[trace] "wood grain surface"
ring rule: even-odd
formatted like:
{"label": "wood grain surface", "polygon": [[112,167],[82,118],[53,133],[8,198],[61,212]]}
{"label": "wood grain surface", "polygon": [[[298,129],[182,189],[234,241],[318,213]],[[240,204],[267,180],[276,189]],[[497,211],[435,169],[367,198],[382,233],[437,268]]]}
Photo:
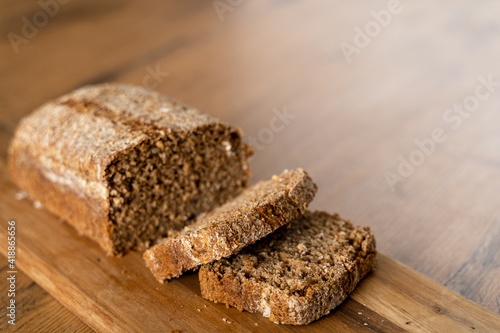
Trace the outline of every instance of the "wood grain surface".
{"label": "wood grain surface", "polygon": [[[134,252],[120,258],[107,257],[98,246],[78,233],[57,217],[42,209],[37,210],[29,200],[19,200],[14,197],[17,190],[5,176],[6,172],[0,172],[0,182],[3,186],[0,237],[0,248],[6,256],[7,238],[7,212],[16,217],[17,265],[45,289],[96,331],[101,332],[167,332],[174,329],[183,332],[292,332],[296,331],[319,332],[345,331],[350,332],[366,331],[393,332],[412,330],[463,332],[488,332],[500,327],[500,317],[403,265],[380,253],[375,272],[368,275],[346,301],[330,315],[309,325],[299,327],[288,325],[277,325],[258,314],[244,312],[202,299],[197,273],[189,273],[166,284],[159,284],[145,266],[140,253]],[[0,163],[0,171],[5,171],[5,166]]]}
{"label": "wood grain surface", "polygon": [[[94,331],[79,319],[79,318],[58,302],[46,291],[30,278],[22,271],[18,270],[16,276],[16,287],[17,291],[16,300],[17,306],[17,316],[15,324],[15,331],[22,332],[92,332]],[[0,331],[5,332],[14,331],[14,327],[8,324],[6,320],[5,312],[2,308],[2,320],[0,323]],[[3,278],[10,275],[6,264],[0,268],[0,273]],[[2,305],[6,304],[9,300],[5,291],[0,297]],[[2,291],[8,290],[7,284],[2,280]]]}
{"label": "wood grain surface", "polygon": [[[85,84],[112,81],[151,86],[244,129],[248,139],[256,145],[256,155],[252,162],[254,180],[265,178],[286,168],[305,167],[319,185],[319,192],[311,207],[337,212],[359,224],[373,226],[380,251],[496,313],[500,313],[500,212],[500,112],[500,69],[498,62],[500,35],[500,3],[493,1],[403,1],[382,27],[369,33],[373,35],[347,59],[340,45],[360,45],[359,29],[377,27],[373,22],[391,7],[387,1],[354,2],[332,1],[243,1],[224,13],[221,21],[211,1],[121,1],[73,0],[59,7],[57,12],[15,51],[7,37],[10,32],[22,36],[23,25],[43,10],[36,0],[4,0],[0,5],[0,76],[0,161],[5,162],[8,143],[19,120],[44,102]],[[69,330],[78,330],[79,322],[45,294],[22,289],[18,296],[37,299],[24,315],[27,320],[50,309],[53,320]],[[1,184],[1,218],[26,218],[45,223],[46,212],[29,209],[22,203],[7,198],[5,188],[12,186],[6,181]],[[412,155],[419,165],[392,188],[386,180],[387,173],[398,175],[401,159],[409,160]],[[434,131],[440,129],[442,139],[419,162],[419,144],[429,143]],[[28,320],[32,331],[54,331],[47,321]],[[24,269],[33,279],[35,273],[26,261]],[[287,113],[291,116],[280,123],[274,118]],[[490,77],[494,84],[476,89]],[[5,290],[6,280],[1,278],[0,284]],[[462,111],[452,111],[466,103]],[[24,276],[26,286],[32,281]]]}

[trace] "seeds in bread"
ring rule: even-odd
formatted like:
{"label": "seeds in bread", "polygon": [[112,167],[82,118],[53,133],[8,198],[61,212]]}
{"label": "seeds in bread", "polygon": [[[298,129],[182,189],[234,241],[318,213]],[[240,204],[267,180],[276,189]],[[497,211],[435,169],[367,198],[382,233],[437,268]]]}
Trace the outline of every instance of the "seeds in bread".
{"label": "seeds in bread", "polygon": [[260,312],[275,323],[299,325],[307,324],[327,314],[343,301],[365,275],[373,269],[376,254],[374,237],[369,227],[355,228],[350,222],[328,213],[307,211],[304,215],[296,219],[288,226],[283,227],[267,237],[244,249],[237,255],[200,267],[199,276],[202,296],[206,299],[252,312]]}
{"label": "seeds in bread", "polygon": [[259,182],[246,189],[234,199],[217,208],[211,213],[201,215],[194,224],[187,227],[179,233],[162,241],[144,253],[145,262],[159,282],[181,275],[185,271],[238,252],[244,247],[271,233],[279,227],[288,223],[304,212],[316,193],[317,187],[305,171],[300,168],[294,171],[285,171],[279,176],[274,176],[269,180]]}
{"label": "seeds in bread", "polygon": [[168,234],[170,229],[181,229],[201,213],[210,210],[236,195],[245,187],[250,174],[247,160],[251,153],[250,147],[243,142],[241,131],[176,100],[144,88],[117,84],[103,84],[84,87],[45,105],[21,121],[9,149],[9,168],[13,181],[51,211],[65,219],[78,230],[96,241],[110,254],[119,254],[141,245],[148,246],[154,240]]}

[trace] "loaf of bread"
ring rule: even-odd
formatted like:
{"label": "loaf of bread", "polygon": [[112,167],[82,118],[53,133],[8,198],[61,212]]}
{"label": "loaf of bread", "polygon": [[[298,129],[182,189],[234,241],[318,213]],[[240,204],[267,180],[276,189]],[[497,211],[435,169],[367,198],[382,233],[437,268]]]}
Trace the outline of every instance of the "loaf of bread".
{"label": "loaf of bread", "polygon": [[181,229],[201,213],[212,209],[238,194],[245,187],[250,174],[247,161],[252,149],[243,142],[241,131],[176,100],[140,87],[115,84],[103,84],[84,87],[44,105],[21,121],[9,149],[9,167],[13,181],[51,211],[64,219],[84,234],[98,242],[101,247],[111,255],[119,254],[138,246],[146,246],[155,239],[167,235],[169,230]]}
{"label": "loaf of bread", "polygon": [[202,296],[209,300],[226,304],[251,312],[261,312],[264,316],[277,323],[299,325],[307,324],[327,314],[343,301],[365,275],[373,269],[376,254],[374,237],[369,227],[356,228],[348,221],[342,219],[337,215],[332,215],[322,212],[307,212],[289,225],[279,229],[274,233],[246,248],[236,255],[201,267],[199,274]]}
{"label": "loaf of bread", "polygon": [[194,224],[187,227],[179,233],[162,241],[144,253],[145,262],[159,282],[181,275],[185,271],[230,255],[236,253],[244,247],[271,233],[279,227],[290,222],[304,212],[316,193],[317,188],[309,176],[304,170],[300,168],[294,171],[285,170],[280,176],[273,176],[270,180],[258,182],[244,190],[240,195],[209,213],[201,215]]}

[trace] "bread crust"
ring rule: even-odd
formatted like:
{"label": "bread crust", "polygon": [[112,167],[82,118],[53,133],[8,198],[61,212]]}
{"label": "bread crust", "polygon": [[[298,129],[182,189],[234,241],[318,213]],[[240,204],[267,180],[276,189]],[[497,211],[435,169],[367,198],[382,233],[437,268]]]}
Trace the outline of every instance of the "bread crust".
{"label": "bread crust", "polygon": [[113,253],[113,247],[110,236],[111,232],[107,214],[110,202],[89,196],[83,200],[81,196],[61,185],[46,178],[39,168],[34,159],[30,157],[24,158],[15,155],[18,153],[14,151],[11,156],[9,166],[11,176],[14,182],[20,187],[29,193],[36,200],[40,202],[49,210],[72,224],[78,230],[97,242],[106,252]]}
{"label": "bread crust", "polygon": [[[84,87],[44,105],[22,120],[9,147],[8,165],[13,182],[54,213],[64,219],[79,231],[94,240],[110,255],[116,255],[141,244],[125,240],[117,246],[117,225],[112,219],[110,209],[110,164],[146,143],[181,138],[195,131],[203,133],[209,130],[230,132],[240,143],[241,131],[176,100],[144,88],[118,84],[103,84]],[[224,195],[233,197],[245,186],[250,173],[246,159],[253,153],[248,145],[243,143],[227,153],[241,167],[225,177],[234,183],[231,192]],[[215,202],[206,205],[210,209],[221,203]],[[157,236],[167,235],[164,229]],[[164,148],[161,141],[157,146]]]}
{"label": "bread crust", "polygon": [[[246,276],[245,268],[237,266],[236,262],[245,262],[242,256],[251,257],[259,257],[258,251],[265,251],[270,249],[263,244],[283,241],[282,236],[287,233],[297,233],[297,229],[293,225],[301,222],[300,218],[292,222],[292,227],[288,230],[280,229],[281,235],[273,234],[246,249],[231,259],[226,259],[200,267],[199,275],[202,297],[217,303],[222,303],[251,312],[260,312],[274,322],[281,324],[305,325],[327,314],[344,300],[351,293],[362,278],[374,268],[376,255],[375,240],[369,227],[344,230],[348,233],[348,243],[344,246],[338,246],[332,261],[336,264],[328,268],[324,276],[327,280],[313,284],[306,284],[303,294],[297,293],[287,288],[279,287],[267,282],[264,276]],[[313,213],[307,212],[305,218],[314,218],[315,214],[327,214],[320,212]],[[254,260],[262,266],[262,257]],[[324,244],[325,250],[332,244]],[[336,215],[330,216],[335,219],[341,219]],[[239,256],[240,261],[234,261]],[[253,273],[256,268],[252,267]]]}
{"label": "bread crust", "polygon": [[158,244],[145,252],[143,257],[156,279],[160,282],[176,277],[188,270],[224,257],[227,257],[271,233],[279,227],[288,223],[304,212],[316,193],[317,188],[305,170],[299,168],[294,171],[285,171],[279,176],[273,176],[273,179],[255,184],[227,203],[208,214],[200,216],[195,224],[186,228],[180,233],[174,236],[163,240]]}

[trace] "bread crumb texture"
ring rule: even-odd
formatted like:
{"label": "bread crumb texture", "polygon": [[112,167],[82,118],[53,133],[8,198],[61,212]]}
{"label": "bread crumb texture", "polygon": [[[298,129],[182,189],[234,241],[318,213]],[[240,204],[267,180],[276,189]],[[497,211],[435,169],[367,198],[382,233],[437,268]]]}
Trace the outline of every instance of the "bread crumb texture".
{"label": "bread crumb texture", "polygon": [[144,253],[145,262],[159,282],[178,276],[188,270],[238,252],[246,246],[271,233],[281,226],[290,222],[304,212],[316,193],[317,188],[305,170],[300,169],[294,170],[286,170],[281,174],[269,180],[261,181],[244,190],[240,195],[215,209],[210,213],[201,215],[194,224],[186,227],[180,232],[162,240],[156,245]]}
{"label": "bread crumb texture", "polygon": [[252,312],[260,312],[275,323],[300,325],[307,324],[327,314],[344,300],[362,278],[373,269],[376,255],[375,240],[369,227],[354,227],[351,222],[324,212],[307,212],[291,223],[243,250],[237,255],[205,265],[200,270],[199,275],[202,296],[207,299]]}

